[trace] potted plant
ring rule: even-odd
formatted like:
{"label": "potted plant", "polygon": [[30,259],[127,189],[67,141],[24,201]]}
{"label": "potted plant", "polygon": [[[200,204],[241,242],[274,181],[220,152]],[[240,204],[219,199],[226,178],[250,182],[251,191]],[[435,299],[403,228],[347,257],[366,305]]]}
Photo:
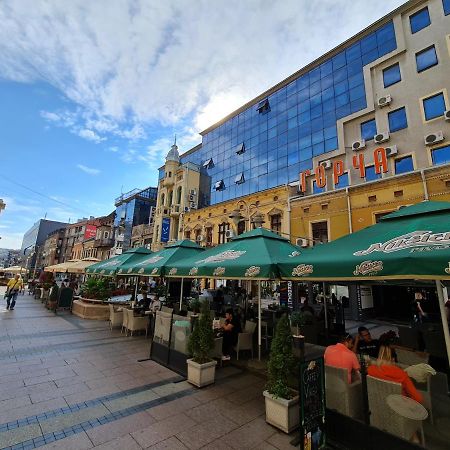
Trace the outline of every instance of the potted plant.
{"label": "potted plant", "polygon": [[194,314],[198,314],[200,311],[201,306],[201,302],[199,298],[192,298],[189,302],[189,306]]}
{"label": "potted plant", "polygon": [[289,378],[293,373],[295,366],[295,360],[292,348],[292,338],[289,320],[287,315],[283,315],[278,322],[272,343],[270,356],[268,364],[268,381],[264,392],[266,413],[266,422],[278,428],[287,433],[293,432],[299,425],[299,397],[297,392],[289,386]]}
{"label": "potted plant", "polygon": [[210,357],[211,352],[214,348],[214,335],[209,308],[209,302],[206,300],[201,303],[201,312],[200,316],[194,323],[194,328],[189,340],[188,348],[192,358],[187,360],[188,370],[188,382],[198,387],[202,387],[214,383],[215,373],[215,369],[217,362]]}

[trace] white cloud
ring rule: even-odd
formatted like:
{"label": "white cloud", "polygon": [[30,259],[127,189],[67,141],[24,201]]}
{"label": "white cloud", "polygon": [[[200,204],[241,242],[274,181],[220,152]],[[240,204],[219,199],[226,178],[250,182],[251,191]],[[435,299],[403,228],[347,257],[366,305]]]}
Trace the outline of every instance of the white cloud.
{"label": "white cloud", "polygon": [[115,153],[119,151],[119,147],[115,146],[112,146],[107,148],[104,150]]}
{"label": "white cloud", "polygon": [[101,172],[100,171],[99,169],[91,168],[81,164],[77,164],[76,167],[82,171],[90,175],[97,175]]}
{"label": "white cloud", "polygon": [[[364,0],[286,0],[282,2],[226,0],[211,2],[200,0],[193,5],[187,0],[152,2],[141,0],[94,1],[76,0],[65,2],[54,0],[36,0],[30,9],[28,2],[5,0],[0,3],[0,77],[23,82],[43,81],[50,83],[78,106],[73,110],[40,113],[50,123],[68,127],[73,132],[96,143],[111,134],[135,142],[150,134],[146,127],[159,124],[178,130],[188,127],[190,135],[210,126],[216,121],[401,4],[404,0],[387,0],[383,2]],[[154,140],[149,155],[159,155],[161,142]]]}
{"label": "white cloud", "polygon": [[81,129],[78,133],[79,136],[87,140],[92,141],[96,143],[100,143],[102,141],[106,140],[106,138],[102,138],[93,131],[88,129]]}

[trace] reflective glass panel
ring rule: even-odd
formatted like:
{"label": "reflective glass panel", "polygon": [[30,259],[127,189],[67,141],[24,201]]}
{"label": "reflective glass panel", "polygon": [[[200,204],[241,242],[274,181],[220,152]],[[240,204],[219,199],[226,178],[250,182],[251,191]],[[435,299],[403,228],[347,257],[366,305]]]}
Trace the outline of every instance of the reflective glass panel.
{"label": "reflective glass panel", "polygon": [[398,174],[410,172],[414,170],[414,167],[413,160],[412,156],[409,156],[395,160],[395,173]]}
{"label": "reflective glass panel", "polygon": [[363,123],[361,123],[361,138],[367,140],[367,141],[373,139],[374,137],[377,133],[376,123],[375,118],[371,120]]}
{"label": "reflective glass panel", "polygon": [[432,157],[433,165],[438,165],[443,164],[450,163],[450,145],[447,145],[447,146],[436,149],[432,151]]}
{"label": "reflective glass panel", "polygon": [[434,45],[416,54],[416,60],[417,72],[421,72],[425,70],[438,64],[438,61],[436,51]]}
{"label": "reflective glass panel", "polygon": [[404,107],[401,108],[396,110],[388,113],[389,129],[391,133],[402,129],[407,128],[408,125],[407,120],[406,111]]}
{"label": "reflective glass panel", "polygon": [[381,177],[381,173],[377,174],[375,171],[375,167],[373,166],[370,166],[366,167],[366,181],[370,181],[378,179],[382,178]]}
{"label": "reflective glass panel", "polygon": [[400,65],[397,63],[383,70],[383,77],[384,87],[387,87],[392,85],[400,81],[401,81]]}
{"label": "reflective glass panel", "polygon": [[415,33],[430,25],[431,22],[428,9],[426,6],[425,8],[410,16],[410,19],[411,33]]}
{"label": "reflective glass panel", "polygon": [[430,120],[437,117],[443,115],[446,109],[445,101],[443,93],[440,93],[436,95],[423,100],[423,104],[425,116],[425,120]]}

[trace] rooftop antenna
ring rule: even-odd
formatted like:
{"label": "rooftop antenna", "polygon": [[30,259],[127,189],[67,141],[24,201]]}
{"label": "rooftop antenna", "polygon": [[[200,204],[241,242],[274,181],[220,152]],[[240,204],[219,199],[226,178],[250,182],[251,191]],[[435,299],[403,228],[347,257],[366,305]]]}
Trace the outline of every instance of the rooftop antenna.
{"label": "rooftop antenna", "polygon": [[174,145],[176,145],[176,134],[174,134]]}
{"label": "rooftop antenna", "polygon": [[47,211],[44,216],[44,220],[45,220],[47,216]]}

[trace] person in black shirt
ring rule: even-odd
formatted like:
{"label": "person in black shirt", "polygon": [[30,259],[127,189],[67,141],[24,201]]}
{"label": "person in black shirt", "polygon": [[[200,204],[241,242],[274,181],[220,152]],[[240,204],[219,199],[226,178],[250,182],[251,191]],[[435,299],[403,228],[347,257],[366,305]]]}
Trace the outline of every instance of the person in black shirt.
{"label": "person in black shirt", "polygon": [[231,351],[236,344],[238,339],[238,335],[241,330],[241,326],[239,321],[237,317],[235,317],[232,309],[228,309],[226,312],[226,318],[225,323],[222,328],[223,334],[223,342],[222,349],[223,355],[222,360],[229,360]]}
{"label": "person in black shirt", "polygon": [[372,339],[370,332],[367,328],[362,326],[358,328],[358,334],[355,341],[354,350],[355,353],[362,353],[367,355],[373,358],[377,358],[378,356],[380,345],[379,341],[376,339]]}

